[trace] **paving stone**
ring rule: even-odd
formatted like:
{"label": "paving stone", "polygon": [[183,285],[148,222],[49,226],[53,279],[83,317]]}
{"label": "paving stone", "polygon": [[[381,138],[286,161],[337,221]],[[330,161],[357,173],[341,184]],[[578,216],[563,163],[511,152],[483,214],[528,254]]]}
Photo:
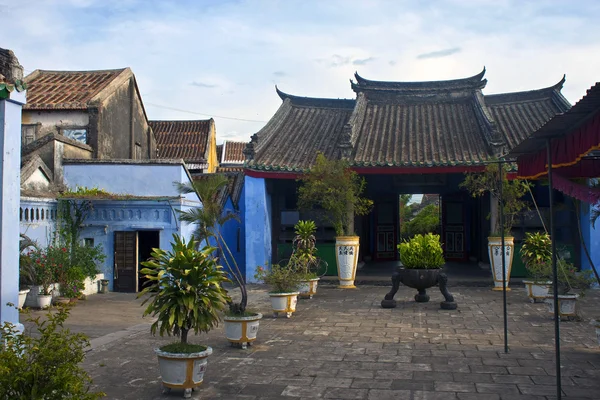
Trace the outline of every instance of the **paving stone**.
{"label": "paving stone", "polygon": [[507,384],[485,383],[475,383],[476,388],[477,392],[484,393],[489,393],[508,394],[515,395],[520,393],[516,385],[512,384]]}
{"label": "paving stone", "polygon": [[435,391],[446,392],[476,392],[474,383],[462,382],[440,382],[436,381],[434,384]]}
{"label": "paving stone", "polygon": [[290,385],[285,388],[281,394],[281,396],[290,397],[316,398],[321,397],[326,389],[325,387],[305,386],[294,386]]}
{"label": "paving stone", "polygon": [[413,400],[452,400],[457,399],[457,395],[455,393],[445,392],[421,391],[413,391]]}
{"label": "paving stone", "polygon": [[492,374],[484,374],[462,373],[453,373],[453,380],[457,382],[462,382],[485,383],[493,383]]}
{"label": "paving stone", "polygon": [[263,384],[248,384],[238,393],[243,395],[264,396],[279,396],[284,390],[287,387],[283,385]]}
{"label": "paving stone", "polygon": [[352,383],[352,379],[348,378],[326,378],[316,377],[312,383],[312,386],[334,387],[343,388],[349,388]]}
{"label": "paving stone", "polygon": [[327,388],[323,396],[324,398],[333,399],[337,399],[348,400],[357,399],[361,400],[367,398],[368,389],[339,388]]}
{"label": "paving stone", "polygon": [[491,393],[457,393],[457,395],[458,399],[463,400],[500,400],[500,396],[499,394]]}
{"label": "paving stone", "polygon": [[354,388],[379,389],[388,389],[392,388],[392,379],[372,379],[354,378],[351,387]]}
{"label": "paving stone", "polygon": [[372,400],[411,400],[411,390],[392,390],[374,389],[370,389],[368,393],[367,399]]}
{"label": "paving stone", "polygon": [[397,379],[392,381],[391,389],[404,390],[412,390],[433,391],[434,389],[434,381],[417,381],[401,379]]}

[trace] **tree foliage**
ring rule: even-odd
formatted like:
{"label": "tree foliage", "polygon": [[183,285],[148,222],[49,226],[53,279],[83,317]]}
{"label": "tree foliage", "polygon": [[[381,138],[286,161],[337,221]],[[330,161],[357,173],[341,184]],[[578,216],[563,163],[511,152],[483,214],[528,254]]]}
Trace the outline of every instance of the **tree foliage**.
{"label": "tree foliage", "polygon": [[439,220],[439,206],[433,204],[429,204],[423,208],[420,212],[411,219],[405,220],[403,225],[401,225],[401,232],[403,237],[411,237],[417,234],[421,234],[424,235],[428,233],[434,233],[438,231],[440,221]]}

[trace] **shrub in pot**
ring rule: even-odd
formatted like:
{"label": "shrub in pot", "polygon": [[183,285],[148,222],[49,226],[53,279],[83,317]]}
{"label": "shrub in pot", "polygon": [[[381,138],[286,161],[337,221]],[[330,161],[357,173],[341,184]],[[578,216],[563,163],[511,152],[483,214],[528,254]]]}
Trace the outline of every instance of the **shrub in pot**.
{"label": "shrub in pot", "polygon": [[[511,230],[518,215],[527,208],[527,203],[521,199],[527,193],[529,186],[527,182],[517,179],[509,180],[507,174],[510,168],[508,164],[501,164],[496,163],[487,165],[484,173],[467,173],[465,179],[459,186],[468,190],[473,197],[481,197],[488,193],[502,210],[504,215],[504,225],[502,230],[499,216],[494,219],[495,223],[488,238],[488,252],[494,284],[493,290],[503,291],[503,281],[508,291],[508,287],[514,253],[514,238],[511,234]],[[502,274],[502,261],[504,257],[505,275]],[[502,246],[501,233],[504,233],[504,250]],[[502,192],[499,186],[502,181]]]}
{"label": "shrub in pot", "polygon": [[151,334],[180,336],[180,341],[155,349],[158,359],[163,385],[166,391],[175,388],[184,390],[184,397],[191,397],[191,390],[201,385],[207,364],[207,357],[213,352],[211,347],[188,343],[188,335],[191,330],[195,333],[207,332],[218,325],[220,312],[226,307],[229,298],[222,284],[229,281],[223,268],[216,263],[212,255],[216,248],[207,246],[198,251],[194,239],[187,243],[179,235],[173,235],[172,249],[168,252],[157,248],[153,249],[150,260],[142,263],[144,267],[140,272],[150,281],[137,297],[148,296],[141,305],[148,304],[143,315],[150,315],[158,319],[151,326]]}
{"label": "shrub in pot", "polygon": [[319,261],[316,255],[317,251],[315,233],[317,228],[315,223],[311,220],[302,221],[301,219],[294,227],[296,235],[293,240],[293,252],[289,262],[293,267],[297,269],[300,275],[299,296],[303,298],[311,298],[316,294],[319,277],[317,273]]}
{"label": "shrub in pot", "polygon": [[32,251],[30,255],[35,271],[36,281],[36,285],[39,286],[39,292],[36,299],[37,302],[36,307],[43,309],[48,307],[51,305],[52,299],[53,285],[55,277],[55,271],[57,264],[56,259],[52,257],[54,249],[51,245],[45,248]]}
{"label": "shrub in pot", "polygon": [[322,153],[318,153],[314,164],[310,171],[300,178],[301,184],[298,190],[298,204],[301,209],[313,209],[317,207],[323,211],[323,217],[333,225],[336,233],[336,258],[340,288],[355,288],[354,283],[359,253],[359,237],[354,234],[354,215],[367,215],[372,210],[373,202],[362,195],[366,187],[366,181],[353,171],[346,160],[328,160]]}
{"label": "shrub in pot", "polygon": [[[560,317],[571,318],[578,318],[577,300],[585,296],[586,292],[596,280],[592,276],[592,271],[578,271],[573,264],[566,261],[558,257],[557,262],[557,270],[558,310]],[[549,294],[546,298],[550,313],[554,314],[554,296]]]}
{"label": "shrub in pot", "polygon": [[551,247],[552,243],[549,234],[540,232],[532,233],[527,232],[523,245],[520,251],[522,259],[529,275],[530,279],[522,281],[526,286],[528,296],[532,302],[541,301],[545,299],[552,284]]}
{"label": "shrub in pot", "polygon": [[300,283],[301,277],[297,270],[291,265],[273,264],[269,267],[258,266],[255,275],[256,280],[261,281],[270,286],[272,290],[269,294],[273,311],[273,317],[277,318],[280,312],[285,314],[288,319],[296,309],[298,294],[298,287]]}
{"label": "shrub in pot", "polygon": [[400,270],[401,278],[401,282],[405,285],[419,290],[415,296],[415,301],[420,302],[425,302],[429,301],[429,296],[426,292],[426,289],[437,285],[440,271],[445,262],[443,255],[443,250],[440,241],[440,236],[429,233],[425,235],[418,234],[408,240],[405,240],[397,246],[400,256],[400,260],[403,266]]}
{"label": "shrub in pot", "polygon": [[104,393],[90,391],[92,380],[84,369],[79,367],[85,356],[85,348],[89,346],[88,339],[82,333],[74,334],[63,326],[69,314],[69,307],[59,306],[58,311],[49,311],[43,319],[29,315],[27,310],[23,312],[36,334],[32,335],[30,330],[20,333],[13,324],[6,322],[0,328],[0,335],[3,339],[0,349],[0,399],[68,399],[91,400],[103,397]]}

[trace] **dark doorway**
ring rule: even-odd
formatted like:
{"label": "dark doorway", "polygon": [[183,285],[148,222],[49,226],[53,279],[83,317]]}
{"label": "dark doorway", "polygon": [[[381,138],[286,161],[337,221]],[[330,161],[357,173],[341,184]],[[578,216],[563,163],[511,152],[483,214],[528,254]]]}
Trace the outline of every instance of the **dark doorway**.
{"label": "dark doorway", "polygon": [[[138,231],[138,261],[139,269],[140,271],[143,267],[141,263],[148,260],[151,257],[152,249],[160,247],[160,231]],[[140,291],[144,289],[144,285],[148,280],[142,274],[138,274],[138,290]]]}
{"label": "dark doorway", "polygon": [[123,231],[116,231],[114,238],[114,291],[121,292],[136,292],[137,288],[137,232]]}

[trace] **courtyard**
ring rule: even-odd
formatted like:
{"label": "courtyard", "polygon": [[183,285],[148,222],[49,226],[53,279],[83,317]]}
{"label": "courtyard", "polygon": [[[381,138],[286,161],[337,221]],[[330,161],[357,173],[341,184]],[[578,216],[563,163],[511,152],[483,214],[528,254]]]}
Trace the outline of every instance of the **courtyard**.
{"label": "courtyard", "polygon": [[[191,340],[212,346],[213,350],[203,384],[191,397],[199,399],[233,399],[262,400],[291,398],[302,399],[487,399],[553,399],[555,395],[553,321],[545,304],[529,303],[521,286],[507,293],[509,354],[504,353],[502,295],[486,287],[456,286],[450,288],[458,304],[456,311],[440,310],[439,303],[443,298],[436,288],[430,292],[431,302],[418,304],[412,301],[413,290],[402,286],[396,297],[399,305],[394,309],[381,309],[380,302],[389,288],[381,286],[361,286],[355,290],[342,290],[331,284],[323,284],[313,300],[301,300],[292,319],[271,319],[267,288],[260,285],[250,285],[250,307],[264,314],[257,341],[248,351],[231,347],[224,337],[221,327]],[[142,319],[141,301],[132,294],[111,293],[91,296],[74,307],[67,325],[72,330],[90,335],[92,345],[83,364],[94,380],[95,389],[104,391],[109,399],[156,399],[181,398],[181,392],[162,394],[156,358],[153,349],[174,339],[150,336],[149,330],[150,320]],[[597,399],[600,388],[600,351],[590,319],[600,317],[596,304],[600,296],[597,290],[592,290],[580,303],[581,320],[561,322],[563,396],[572,399]]]}

